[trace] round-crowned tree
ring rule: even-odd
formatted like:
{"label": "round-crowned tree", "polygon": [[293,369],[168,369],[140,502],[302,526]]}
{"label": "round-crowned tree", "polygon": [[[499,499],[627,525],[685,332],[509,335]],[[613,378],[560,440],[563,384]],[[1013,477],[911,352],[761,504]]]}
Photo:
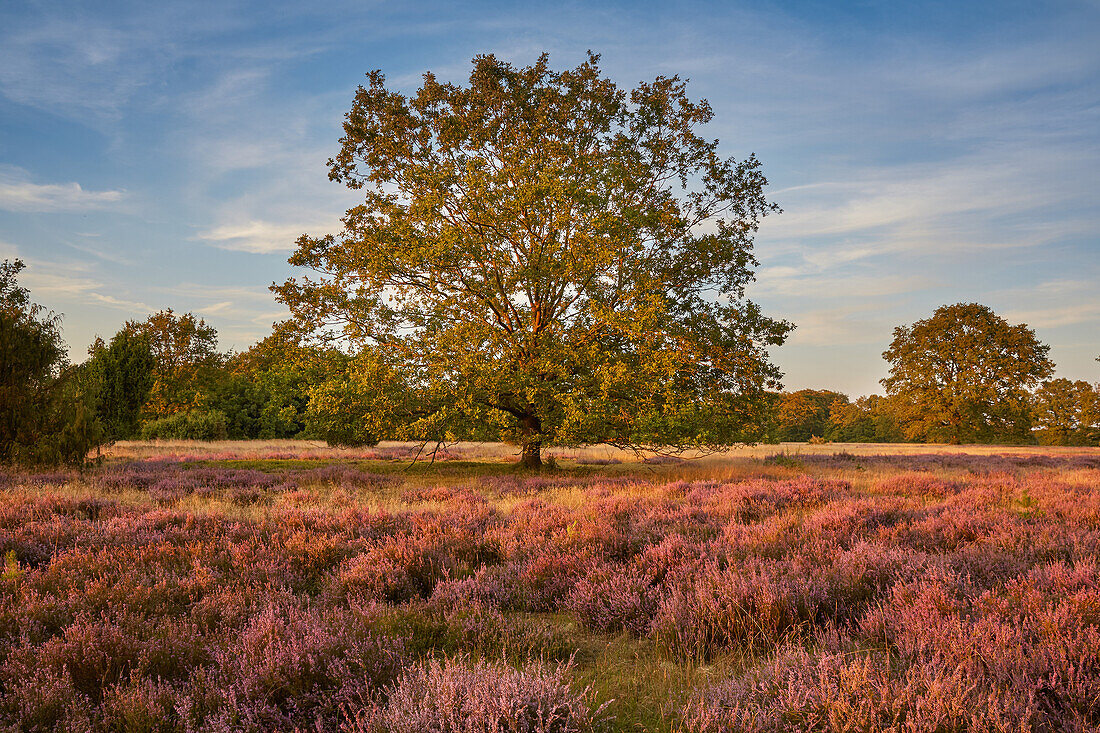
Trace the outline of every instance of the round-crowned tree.
{"label": "round-crowned tree", "polygon": [[364,202],[347,212],[341,234],[300,238],[290,262],[315,273],[272,287],[304,333],[343,344],[372,366],[366,375],[380,424],[367,426],[374,435],[414,438],[464,435],[477,424],[522,447],[525,465],[537,467],[543,444],[604,443],[629,446],[721,444],[757,437],[765,389],[777,387],[780,376],[765,349],[782,343],[793,325],[767,317],[743,293],[753,276],[752,239],[762,217],[777,209],[764,197],[765,178],[754,155],[738,160],[719,156],[718,142],[699,137],[698,128],[713,117],[708,103],[688,100],[682,79],[660,77],[626,92],[601,74],[595,54],[578,67],[554,72],[545,54],[529,67],[515,67],[490,55],[475,57],[468,85],[444,83],[428,72],[418,91],[409,96],[387,89],[382,72],[371,72],[346,117],[340,151],[330,162],[330,178],[363,193]]}
{"label": "round-crowned tree", "polygon": [[1052,445],[1091,445],[1100,440],[1100,389],[1083,380],[1072,381],[1063,377],[1043,382],[1032,394],[1032,405],[1034,424],[1040,443]]}
{"label": "round-crowned tree", "polygon": [[895,406],[908,439],[955,443],[1021,441],[1030,439],[1031,415],[1029,390],[1053,372],[1053,365],[1047,356],[1050,347],[1040,342],[1026,324],[1012,325],[985,306],[972,302],[940,306],[929,318],[894,329],[894,339],[883,357],[891,363],[890,375],[881,381],[890,395],[896,397]]}

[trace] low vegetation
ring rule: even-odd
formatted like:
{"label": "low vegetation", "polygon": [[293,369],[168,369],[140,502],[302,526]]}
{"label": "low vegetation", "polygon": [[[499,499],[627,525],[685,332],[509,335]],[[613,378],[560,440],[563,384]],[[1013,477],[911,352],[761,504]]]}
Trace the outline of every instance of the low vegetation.
{"label": "low vegetation", "polygon": [[328,448],[219,453],[215,447],[171,457],[139,444],[92,471],[5,472],[0,483],[0,730],[614,731],[862,730],[1086,731],[1100,723],[1100,455],[1090,450],[988,454],[859,455],[841,452],[653,464],[559,453],[557,472],[540,475],[516,473],[514,465],[450,451],[409,468],[410,447],[362,449],[341,460]]}

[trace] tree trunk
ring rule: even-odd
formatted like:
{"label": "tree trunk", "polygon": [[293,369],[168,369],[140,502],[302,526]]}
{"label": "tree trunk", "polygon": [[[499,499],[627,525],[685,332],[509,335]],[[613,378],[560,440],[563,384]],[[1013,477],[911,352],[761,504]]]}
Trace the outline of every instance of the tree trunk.
{"label": "tree trunk", "polygon": [[541,449],[541,441],[538,440],[523,443],[522,461],[524,468],[537,470],[542,468]]}
{"label": "tree trunk", "polygon": [[541,449],[542,442],[541,429],[541,423],[538,418],[532,415],[521,418],[521,424],[523,428],[522,443],[522,463],[524,468],[537,470],[542,468]]}

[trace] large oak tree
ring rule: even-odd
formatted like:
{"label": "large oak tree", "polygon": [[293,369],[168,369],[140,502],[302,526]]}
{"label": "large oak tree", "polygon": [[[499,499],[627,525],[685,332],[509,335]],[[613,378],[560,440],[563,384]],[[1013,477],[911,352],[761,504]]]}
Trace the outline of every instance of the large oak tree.
{"label": "large oak tree", "polygon": [[894,339],[883,357],[892,364],[889,377],[881,380],[889,395],[896,397],[894,404],[909,439],[961,443],[1029,440],[1030,436],[1030,389],[1053,372],[1053,363],[1048,359],[1049,346],[1042,344],[1025,324],[1012,325],[985,306],[972,302],[940,306],[929,318],[894,329]]}
{"label": "large oak tree", "polygon": [[420,437],[459,433],[473,421],[497,426],[502,437],[522,446],[525,465],[538,466],[542,444],[596,442],[630,446],[717,444],[754,438],[764,389],[777,387],[780,374],[767,358],[766,347],[782,344],[792,325],[766,317],[743,293],[753,276],[752,239],[761,218],[776,208],[764,198],[765,179],[756,158],[726,159],[697,129],[713,117],[708,102],[691,102],[679,77],[660,77],[626,92],[600,73],[597,55],[571,70],[551,71],[546,54],[530,67],[515,67],[490,55],[475,57],[467,86],[444,83],[428,72],[421,88],[409,96],[387,89],[382,72],[371,72],[346,117],[340,152],[329,162],[331,178],[363,193],[364,203],[348,211],[339,236],[301,237],[289,262],[315,272],[273,288],[304,330],[362,352],[369,384],[380,434]]}

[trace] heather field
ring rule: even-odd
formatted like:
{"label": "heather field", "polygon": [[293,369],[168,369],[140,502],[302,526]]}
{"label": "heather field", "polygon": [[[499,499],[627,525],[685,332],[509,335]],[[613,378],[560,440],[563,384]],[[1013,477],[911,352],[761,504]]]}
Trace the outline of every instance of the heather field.
{"label": "heather field", "polygon": [[412,464],[417,449],[393,443],[354,452],[286,440],[272,443],[120,443],[112,447],[101,466],[84,472],[0,473],[0,730],[131,731],[687,731],[1085,731],[1100,728],[1100,449],[953,448],[921,446],[764,446],[687,462],[598,449],[553,451],[556,467],[537,476],[517,471],[510,451],[498,446],[455,445]]}

